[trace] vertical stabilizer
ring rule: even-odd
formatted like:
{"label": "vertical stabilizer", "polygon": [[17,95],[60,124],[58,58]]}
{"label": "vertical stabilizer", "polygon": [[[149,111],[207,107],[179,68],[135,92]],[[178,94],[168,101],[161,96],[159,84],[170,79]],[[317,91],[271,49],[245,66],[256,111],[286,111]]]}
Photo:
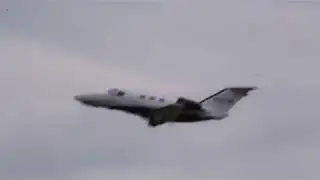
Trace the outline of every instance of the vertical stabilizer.
{"label": "vertical stabilizer", "polygon": [[199,102],[202,106],[206,106],[205,107],[214,109],[220,112],[227,112],[240,100],[244,97],[247,96],[250,91],[258,89],[255,87],[230,87],[221,90],[213,95],[210,96]]}

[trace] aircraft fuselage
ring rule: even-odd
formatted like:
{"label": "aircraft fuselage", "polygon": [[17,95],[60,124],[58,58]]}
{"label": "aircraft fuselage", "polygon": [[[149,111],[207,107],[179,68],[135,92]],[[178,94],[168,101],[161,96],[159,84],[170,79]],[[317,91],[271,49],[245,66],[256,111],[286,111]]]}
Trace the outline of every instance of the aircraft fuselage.
{"label": "aircraft fuselage", "polygon": [[85,105],[113,110],[117,110],[139,116],[149,121],[149,126],[156,126],[168,122],[194,122],[212,120],[220,120],[228,117],[229,111],[242,97],[246,96],[249,91],[256,89],[255,87],[231,87],[229,88],[225,88],[214,94],[198,102],[181,97],[174,99],[167,99],[160,97],[130,92],[114,88],[109,90],[105,93],[85,94],[74,96],[75,99]]}
{"label": "aircraft fuselage", "polygon": [[[120,111],[134,115],[140,116],[141,118],[148,119],[151,113],[155,110],[177,102],[177,100],[172,100],[161,98],[154,96],[142,95],[130,93],[130,95],[127,91],[124,95],[117,96],[117,93],[123,91],[113,89],[108,91],[108,93],[84,94],[75,96],[75,99],[85,105],[93,107],[101,108],[105,108],[111,110],[116,110]],[[214,119],[218,120],[224,118],[217,116],[213,116],[211,112],[204,109],[199,109],[195,110],[188,110],[182,111],[178,117],[173,122],[191,122],[204,121]]]}

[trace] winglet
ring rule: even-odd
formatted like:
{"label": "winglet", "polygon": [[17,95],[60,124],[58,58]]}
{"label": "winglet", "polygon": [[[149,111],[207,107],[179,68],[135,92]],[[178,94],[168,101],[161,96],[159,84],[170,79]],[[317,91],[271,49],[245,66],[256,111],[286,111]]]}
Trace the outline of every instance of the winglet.
{"label": "winglet", "polygon": [[227,89],[229,89],[235,92],[235,93],[244,94],[242,95],[246,95],[251,91],[256,90],[259,88],[257,87],[230,87]]}

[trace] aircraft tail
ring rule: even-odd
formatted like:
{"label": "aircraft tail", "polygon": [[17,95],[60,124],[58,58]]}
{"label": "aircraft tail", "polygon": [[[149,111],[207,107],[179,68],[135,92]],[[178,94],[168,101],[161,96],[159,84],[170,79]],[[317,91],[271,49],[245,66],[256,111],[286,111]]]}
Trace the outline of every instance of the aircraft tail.
{"label": "aircraft tail", "polygon": [[202,106],[208,107],[220,112],[227,112],[239,101],[244,97],[247,96],[250,91],[255,90],[258,88],[256,87],[230,87],[221,90],[218,92],[206,98],[199,102]]}

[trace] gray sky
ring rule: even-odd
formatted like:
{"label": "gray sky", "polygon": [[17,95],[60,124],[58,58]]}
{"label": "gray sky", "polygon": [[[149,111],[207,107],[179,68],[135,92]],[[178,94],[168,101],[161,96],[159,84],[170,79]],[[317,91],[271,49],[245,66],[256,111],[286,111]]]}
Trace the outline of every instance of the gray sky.
{"label": "gray sky", "polygon": [[[0,180],[86,180],[115,179],[131,180],[186,179],[190,180],[225,179],[319,179],[320,156],[319,151],[320,125],[318,109],[320,84],[317,79],[319,75],[320,43],[319,6],[311,3],[287,3],[283,1],[248,0],[236,1],[154,1],[149,3],[109,3],[102,1],[35,1],[1,0],[0,5],[0,81],[2,85],[0,119]],[[192,124],[181,124],[165,125],[159,128],[148,128],[145,122],[137,117],[117,112],[84,107],[73,100],[73,96],[79,93],[104,91],[113,87],[121,87],[172,96],[182,95],[199,100],[229,85],[254,85],[261,88],[238,104],[231,112],[231,116],[223,121]]]}

